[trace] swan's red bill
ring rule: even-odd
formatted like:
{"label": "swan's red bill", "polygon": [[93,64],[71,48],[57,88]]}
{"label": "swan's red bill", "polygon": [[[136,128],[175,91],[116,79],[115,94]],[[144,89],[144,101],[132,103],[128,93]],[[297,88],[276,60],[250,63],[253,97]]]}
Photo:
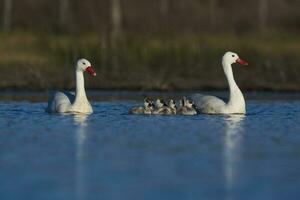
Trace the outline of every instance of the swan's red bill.
{"label": "swan's red bill", "polygon": [[95,73],[94,69],[90,66],[86,68],[86,70],[90,75],[95,76],[96,76],[96,71]]}
{"label": "swan's red bill", "polygon": [[236,63],[243,65],[248,65],[248,62],[245,61],[239,58],[236,60]]}

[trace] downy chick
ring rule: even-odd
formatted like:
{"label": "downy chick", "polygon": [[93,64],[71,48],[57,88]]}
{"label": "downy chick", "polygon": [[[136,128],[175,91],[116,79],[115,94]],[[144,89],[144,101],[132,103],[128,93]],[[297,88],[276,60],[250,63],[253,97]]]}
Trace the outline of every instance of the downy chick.
{"label": "downy chick", "polygon": [[196,115],[197,113],[194,102],[190,100],[185,97],[184,96],[180,103],[180,107],[181,106],[177,111],[177,114],[184,115]]}
{"label": "downy chick", "polygon": [[176,106],[174,100],[171,99],[168,103],[167,105],[162,99],[158,99],[156,102],[156,108],[153,113],[153,114],[162,115],[171,115],[176,114]]}
{"label": "downy chick", "polygon": [[177,111],[176,102],[172,99],[170,99],[168,105],[170,110],[170,114],[171,114],[175,115]]}
{"label": "downy chick", "polygon": [[153,110],[153,114],[158,115],[162,115],[166,113],[166,109],[168,108],[167,104],[165,103],[163,99],[158,98],[155,103],[155,109]]}
{"label": "downy chick", "polygon": [[147,98],[144,101],[144,107],[140,106],[138,107],[134,107],[131,109],[130,109],[129,113],[132,114],[152,114],[152,113],[154,106],[153,101],[151,99]]}

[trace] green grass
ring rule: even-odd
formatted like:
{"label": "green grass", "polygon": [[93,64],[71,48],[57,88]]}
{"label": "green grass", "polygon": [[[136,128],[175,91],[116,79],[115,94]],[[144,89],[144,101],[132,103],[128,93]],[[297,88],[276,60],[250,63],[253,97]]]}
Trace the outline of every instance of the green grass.
{"label": "green grass", "polygon": [[257,35],[239,35],[227,33],[215,34],[181,35],[181,36],[152,34],[146,35],[124,34],[113,43],[109,39],[93,33],[74,36],[66,35],[56,35],[36,34],[25,32],[14,32],[8,34],[0,33],[0,71],[0,89],[13,89],[42,90],[54,88],[70,89],[74,87],[73,66],[77,58],[84,57],[91,61],[99,75],[95,78],[87,78],[86,86],[93,89],[121,89],[144,90],[174,90],[197,89],[223,89],[227,87],[220,63],[223,53],[229,50],[234,51],[250,63],[249,67],[234,67],[235,75],[238,83],[243,89],[256,90],[300,90],[300,82],[298,75],[300,60],[300,35],[274,32]]}

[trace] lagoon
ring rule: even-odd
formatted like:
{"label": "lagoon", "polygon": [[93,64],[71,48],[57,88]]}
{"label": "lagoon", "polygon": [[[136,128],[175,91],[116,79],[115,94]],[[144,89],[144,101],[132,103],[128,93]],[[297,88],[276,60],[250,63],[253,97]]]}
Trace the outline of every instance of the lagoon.
{"label": "lagoon", "polygon": [[[138,199],[170,199],[174,200],[203,199],[250,199],[298,199],[300,195],[300,99],[298,94],[254,93],[246,93],[247,115],[218,116],[208,115],[186,116],[140,116],[128,115],[129,108],[140,103],[144,93],[119,93],[109,92],[105,93],[91,92],[94,112],[91,116],[49,114],[44,112],[46,105],[43,94],[11,93],[4,94],[0,102],[0,199],[29,199],[33,200],[74,199],[80,200],[93,199],[121,199],[125,200]],[[169,93],[150,93],[146,95],[175,96]],[[176,97],[182,94],[176,93]]]}

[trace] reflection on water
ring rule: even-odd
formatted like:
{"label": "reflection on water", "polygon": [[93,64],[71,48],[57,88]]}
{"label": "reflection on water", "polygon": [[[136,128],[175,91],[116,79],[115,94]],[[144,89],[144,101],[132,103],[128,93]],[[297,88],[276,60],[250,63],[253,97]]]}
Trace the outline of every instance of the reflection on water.
{"label": "reflection on water", "polygon": [[300,169],[299,147],[300,141],[300,101],[266,102],[257,101],[248,103],[249,114],[245,116],[229,116],[198,115],[189,117],[179,116],[166,117],[160,116],[137,116],[127,115],[128,111],[136,103],[119,101],[121,102],[93,102],[94,113],[88,116],[82,115],[66,115],[50,114],[43,112],[48,103],[8,102],[0,102],[0,199],[25,199],[36,200],[53,199],[57,200],[120,199],[124,200],[139,199],[151,200],[156,199],[170,199],[174,200],[189,199],[210,199],[264,200],[299,199]]}
{"label": "reflection on water", "polygon": [[88,117],[88,115],[84,115],[80,114],[78,115],[74,115],[74,121],[77,126],[75,138],[76,142],[76,174],[75,183],[76,199],[81,200],[87,199],[86,198],[86,187],[87,182],[85,179],[85,175],[84,170],[85,166],[84,165],[84,146],[86,138],[86,131],[87,125],[88,125],[86,121]]}
{"label": "reflection on water", "polygon": [[224,144],[223,148],[223,164],[224,168],[225,184],[227,192],[227,199],[232,199],[231,195],[232,191],[236,185],[234,185],[238,182],[237,180],[237,176],[239,169],[237,165],[237,164],[240,159],[240,155],[242,146],[241,144],[243,140],[243,134],[244,130],[243,125],[243,120],[245,116],[241,115],[232,115],[227,117],[226,119],[225,134],[223,144]]}
{"label": "reflection on water", "polygon": [[87,122],[88,115],[82,114],[77,114],[75,115],[74,116],[74,120],[75,124],[81,126],[79,127],[83,127],[87,126],[86,120]]}

